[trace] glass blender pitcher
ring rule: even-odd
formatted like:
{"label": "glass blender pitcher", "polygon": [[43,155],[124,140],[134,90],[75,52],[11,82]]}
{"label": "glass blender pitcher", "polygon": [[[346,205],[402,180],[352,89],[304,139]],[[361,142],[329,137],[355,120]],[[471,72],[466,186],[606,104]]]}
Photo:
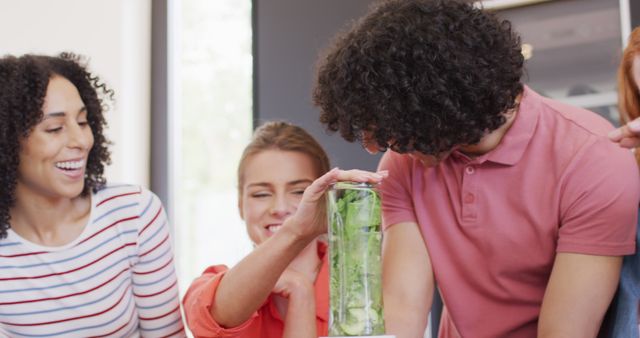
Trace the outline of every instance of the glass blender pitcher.
{"label": "glass blender pitcher", "polygon": [[385,335],[383,312],[382,289],[381,243],[382,239],[381,226],[380,198],[372,185],[365,183],[338,182],[332,186],[327,195],[328,202],[330,279],[330,308],[329,337],[393,337]]}

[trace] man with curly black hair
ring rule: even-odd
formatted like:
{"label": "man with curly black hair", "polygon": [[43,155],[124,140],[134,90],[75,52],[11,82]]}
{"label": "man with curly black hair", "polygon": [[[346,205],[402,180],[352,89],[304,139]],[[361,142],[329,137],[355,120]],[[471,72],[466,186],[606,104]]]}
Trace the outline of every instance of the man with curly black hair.
{"label": "man with curly black hair", "polygon": [[622,256],[633,253],[640,179],[632,155],[607,141],[606,134],[613,127],[594,113],[544,98],[521,83],[524,63],[519,38],[509,23],[463,0],[389,0],[380,3],[346,32],[339,35],[320,62],[313,99],[321,111],[320,121],[331,131],[338,131],[348,141],[359,141],[371,153],[388,150],[378,168],[390,174],[381,186],[385,234],[383,274],[387,329],[401,338],[422,336],[430,309],[436,280],[444,303],[440,332],[441,337],[595,337],[604,313],[616,289]]}
{"label": "man with curly black hair", "polygon": [[0,203],[0,331],[12,337],[164,336],[185,336],[181,317],[169,228],[161,202],[153,193],[138,186],[107,184],[103,176],[104,167],[109,161],[108,143],[102,132],[106,125],[103,113],[103,99],[111,99],[114,93],[88,71],[81,57],[67,52],[57,57],[39,55],[7,56],[0,58]]}

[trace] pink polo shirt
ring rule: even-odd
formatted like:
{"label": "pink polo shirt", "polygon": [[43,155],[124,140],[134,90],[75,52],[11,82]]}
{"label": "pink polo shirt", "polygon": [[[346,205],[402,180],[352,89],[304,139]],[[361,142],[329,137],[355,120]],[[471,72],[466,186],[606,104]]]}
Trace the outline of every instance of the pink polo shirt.
{"label": "pink polo shirt", "polygon": [[518,114],[498,147],[481,157],[471,158],[456,152],[436,167],[429,169],[409,156],[390,152],[383,156],[379,168],[389,170],[389,176],[380,187],[383,199],[383,218],[385,228],[401,222],[418,222],[430,255],[435,276],[447,311],[443,314],[441,336],[451,337],[456,330],[464,337],[535,337],[539,312],[556,253],[565,252],[598,255],[624,255],[633,253],[638,204],[640,197],[638,168],[631,153],[608,140],[606,134],[613,126],[594,113],[547,99],[525,87]]}

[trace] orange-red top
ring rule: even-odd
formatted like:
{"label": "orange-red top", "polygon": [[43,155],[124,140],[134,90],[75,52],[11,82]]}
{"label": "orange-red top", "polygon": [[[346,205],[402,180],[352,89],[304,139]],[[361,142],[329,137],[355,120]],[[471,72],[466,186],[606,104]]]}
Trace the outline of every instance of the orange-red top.
{"label": "orange-red top", "polygon": [[[195,337],[222,337],[245,338],[281,338],[284,330],[284,322],[277,310],[273,301],[273,293],[269,296],[265,303],[255,312],[249,320],[237,327],[229,328],[223,328],[212,318],[210,311],[217,288],[228,268],[223,265],[215,265],[206,269],[203,274],[194,281],[189,288],[183,300],[184,309],[187,323]],[[328,331],[329,292],[328,286],[329,280],[329,268],[326,255],[326,246],[319,246],[319,254],[323,261],[314,285],[315,289],[316,315],[317,333],[321,336],[326,336]]]}

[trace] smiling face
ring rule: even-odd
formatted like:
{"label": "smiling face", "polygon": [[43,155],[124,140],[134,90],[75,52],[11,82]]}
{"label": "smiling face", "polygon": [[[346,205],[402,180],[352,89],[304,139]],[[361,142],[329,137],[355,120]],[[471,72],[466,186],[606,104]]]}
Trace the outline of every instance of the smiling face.
{"label": "smiling face", "polygon": [[49,82],[42,109],[43,113],[42,119],[34,128],[27,137],[21,140],[20,145],[18,176],[16,191],[16,198],[21,199],[20,195],[29,194],[34,194],[50,198],[74,198],[80,195],[83,189],[86,164],[89,152],[93,145],[94,139],[90,126],[88,125],[86,109],[77,89],[69,80],[59,76],[53,76]]}
{"label": "smiling face", "polygon": [[305,189],[309,186],[316,177],[316,173],[313,162],[309,156],[300,152],[276,150],[271,149],[260,152],[248,158],[243,174],[244,179],[239,204],[241,216],[245,222],[249,236],[254,243],[260,244],[280,228],[285,219],[295,212]]}

